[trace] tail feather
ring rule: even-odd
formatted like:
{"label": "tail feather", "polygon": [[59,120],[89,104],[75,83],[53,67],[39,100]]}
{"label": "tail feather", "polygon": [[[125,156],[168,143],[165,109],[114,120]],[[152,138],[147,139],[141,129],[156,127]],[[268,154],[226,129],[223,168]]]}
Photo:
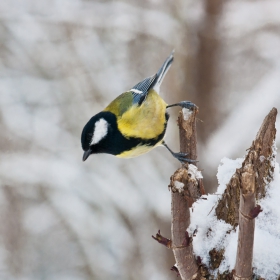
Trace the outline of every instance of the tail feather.
{"label": "tail feather", "polygon": [[156,75],[155,81],[153,83],[153,88],[158,94],[160,90],[160,86],[163,80],[171,65],[174,59],[174,50],[173,50],[170,55],[165,61],[161,67],[158,71]]}

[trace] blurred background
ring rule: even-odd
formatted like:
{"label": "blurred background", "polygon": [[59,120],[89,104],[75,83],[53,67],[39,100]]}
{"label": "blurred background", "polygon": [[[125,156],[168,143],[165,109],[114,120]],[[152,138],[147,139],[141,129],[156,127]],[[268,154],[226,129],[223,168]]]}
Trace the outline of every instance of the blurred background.
{"label": "blurred background", "polygon": [[[109,155],[96,155],[83,162],[80,141],[82,128],[91,116],[101,110],[115,97],[133,86],[142,79],[155,73],[169,53],[175,48],[175,60],[162,86],[162,95],[169,104],[182,100],[191,100],[200,107],[198,126],[199,150],[199,168],[203,171],[207,192],[214,192],[217,186],[216,173],[221,157],[242,157],[251,144],[265,116],[272,107],[280,108],[280,1],[196,0],[165,1],[161,0],[127,1],[63,0],[10,0],[0,2],[0,233],[0,279],[44,279],[67,280],[90,279],[105,280],[176,279],[176,274],[170,270],[175,262],[171,251],[157,244],[151,237],[159,228],[164,236],[170,237],[170,194],[168,190],[169,178],[180,164],[163,148],[158,148],[148,154],[129,160],[119,159]],[[175,151],[179,149],[176,120],[178,111],[175,107],[171,113],[166,140]],[[280,135],[277,131],[277,147],[280,143]],[[280,122],[278,116],[277,126],[279,132]]]}

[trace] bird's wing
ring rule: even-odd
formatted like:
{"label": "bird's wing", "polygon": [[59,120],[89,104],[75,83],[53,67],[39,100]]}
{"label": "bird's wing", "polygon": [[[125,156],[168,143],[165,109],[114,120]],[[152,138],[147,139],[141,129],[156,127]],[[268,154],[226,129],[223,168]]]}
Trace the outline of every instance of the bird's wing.
{"label": "bird's wing", "polygon": [[121,94],[107,106],[104,110],[105,111],[109,111],[113,113],[117,116],[121,116],[133,106],[133,105],[137,107],[141,105],[146,98],[148,94],[148,92],[152,87],[155,80],[157,73],[153,76],[145,79],[137,84],[130,90]]}
{"label": "bird's wing", "polygon": [[138,104],[136,105],[140,106],[146,98],[149,90],[153,87],[157,74],[154,75],[145,79],[134,86],[130,91],[132,93],[133,97],[133,104]]}
{"label": "bird's wing", "polygon": [[139,106],[145,101],[150,90],[154,89],[155,92],[159,93],[160,86],[162,82],[164,77],[171,65],[173,61],[174,57],[174,50],[165,61],[156,74],[143,80],[135,85],[132,89],[120,95],[105,108],[104,111],[109,111],[113,113],[117,116],[121,116],[133,106]]}

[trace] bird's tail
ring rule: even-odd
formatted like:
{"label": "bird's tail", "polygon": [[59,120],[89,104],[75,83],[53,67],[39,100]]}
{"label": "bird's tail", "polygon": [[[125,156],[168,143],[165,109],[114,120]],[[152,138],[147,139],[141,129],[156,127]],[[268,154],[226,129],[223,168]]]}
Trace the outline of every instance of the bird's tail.
{"label": "bird's tail", "polygon": [[160,87],[161,84],[172,63],[174,59],[174,49],[169,56],[165,61],[161,67],[158,71],[156,75],[155,81],[154,82],[153,89],[158,93],[159,93]]}

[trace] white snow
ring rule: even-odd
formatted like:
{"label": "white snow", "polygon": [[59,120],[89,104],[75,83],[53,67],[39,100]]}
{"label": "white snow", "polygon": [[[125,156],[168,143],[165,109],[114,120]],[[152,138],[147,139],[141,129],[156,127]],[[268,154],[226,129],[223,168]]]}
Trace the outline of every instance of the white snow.
{"label": "white snow", "polygon": [[190,116],[192,113],[192,111],[186,108],[182,108],[182,109],[184,120],[188,120]]}
{"label": "white snow", "polygon": [[[234,269],[237,249],[238,229],[233,231],[232,226],[216,218],[215,213],[215,207],[220,196],[224,191],[228,182],[235,171],[235,169],[240,167],[243,159],[238,159],[234,160],[223,158],[217,174],[219,185],[217,193],[205,196],[208,200],[200,200],[193,205],[193,211],[191,211],[191,224],[188,230],[191,234],[197,227],[198,231],[193,240],[194,250],[195,254],[201,257],[203,262],[208,264],[209,260],[209,251],[214,248],[219,249],[225,249],[224,258],[219,268],[220,273],[228,269],[230,270]],[[266,197],[258,202],[263,210],[256,219],[253,261],[254,273],[266,279],[272,280],[276,280],[280,274],[280,209],[279,205],[280,197],[280,181],[279,164],[275,162],[275,173],[274,178],[267,188],[267,193]],[[229,230],[232,230],[230,234],[225,233]]]}
{"label": "white snow", "polygon": [[198,169],[195,165],[191,164],[189,164],[188,169],[188,173],[191,177],[193,179],[202,179],[203,177],[201,171],[198,171]]}
{"label": "white snow", "polygon": [[184,183],[177,181],[175,181],[174,184],[175,188],[179,191],[180,194],[183,190],[184,188]]}

